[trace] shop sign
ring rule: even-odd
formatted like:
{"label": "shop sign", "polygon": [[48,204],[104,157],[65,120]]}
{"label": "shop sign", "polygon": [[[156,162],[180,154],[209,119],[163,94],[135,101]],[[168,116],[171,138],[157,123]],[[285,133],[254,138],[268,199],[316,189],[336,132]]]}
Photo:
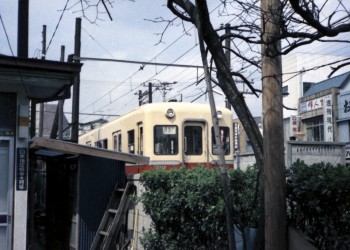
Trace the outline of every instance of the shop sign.
{"label": "shop sign", "polygon": [[292,115],[291,117],[290,115],[290,135],[293,136],[294,136],[299,133],[300,135],[301,131],[301,116],[296,116]]}
{"label": "shop sign", "polygon": [[339,119],[343,119],[350,118],[350,93],[348,93],[339,96],[338,104],[339,110],[338,108],[339,114]]}
{"label": "shop sign", "polygon": [[313,99],[309,101],[300,103],[300,113],[302,113],[314,110],[323,108],[324,106],[324,100],[327,98],[331,99],[331,95],[327,95],[329,96],[325,96],[318,98]]}
{"label": "shop sign", "polygon": [[17,148],[17,159],[16,178],[16,189],[20,191],[21,191],[27,190],[27,148]]}
{"label": "shop sign", "polygon": [[333,124],[332,105],[332,99],[328,97],[324,99],[324,137],[325,141],[329,142],[333,142]]}

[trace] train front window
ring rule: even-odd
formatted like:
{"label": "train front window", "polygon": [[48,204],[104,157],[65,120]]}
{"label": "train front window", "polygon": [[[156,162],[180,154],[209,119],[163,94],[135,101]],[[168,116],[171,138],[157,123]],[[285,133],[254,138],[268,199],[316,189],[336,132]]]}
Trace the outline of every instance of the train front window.
{"label": "train front window", "polygon": [[185,154],[188,155],[201,155],[203,151],[202,144],[203,146],[202,131],[202,127],[198,126],[186,126],[184,131],[185,135]]}
{"label": "train front window", "polygon": [[[221,127],[220,125],[219,132],[219,137],[221,141],[223,149],[225,155],[229,155],[230,151],[230,141],[229,128],[227,127]],[[213,126],[211,130],[212,136],[212,150],[213,154],[218,154],[218,146],[216,143],[214,129],[214,127]]]}
{"label": "train front window", "polygon": [[177,126],[165,125],[159,125],[154,127],[154,153],[157,155],[174,155],[178,154],[178,128]]}

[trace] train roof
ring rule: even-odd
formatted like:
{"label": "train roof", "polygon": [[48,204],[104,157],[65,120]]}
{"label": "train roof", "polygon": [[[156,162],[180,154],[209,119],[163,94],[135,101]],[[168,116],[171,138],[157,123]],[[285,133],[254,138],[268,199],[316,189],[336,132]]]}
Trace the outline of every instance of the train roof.
{"label": "train roof", "polygon": [[[117,120],[122,119],[136,113],[150,113],[154,111],[159,111],[164,110],[164,113],[167,109],[171,108],[176,110],[175,111],[180,109],[185,110],[189,112],[196,113],[200,113],[204,111],[206,112],[210,112],[210,105],[208,104],[197,103],[175,102],[162,102],[158,103],[148,103],[138,107],[112,120],[102,125],[101,128],[105,128],[109,126],[113,126],[112,123]],[[231,115],[232,117],[232,111],[224,107],[216,106],[217,110],[220,110],[223,114],[224,115]],[[100,128],[97,128],[86,133],[99,129]]]}

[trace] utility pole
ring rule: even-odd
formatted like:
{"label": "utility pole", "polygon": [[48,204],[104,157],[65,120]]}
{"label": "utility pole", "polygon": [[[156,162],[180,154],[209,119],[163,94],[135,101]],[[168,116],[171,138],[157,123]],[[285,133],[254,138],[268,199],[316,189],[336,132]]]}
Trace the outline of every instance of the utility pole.
{"label": "utility pole", "polygon": [[28,48],[29,20],[29,0],[18,0],[18,28],[17,49],[17,56],[19,57],[28,58]]}
{"label": "utility pole", "polygon": [[[71,138],[72,142],[78,142],[79,130],[79,108],[80,86],[80,73],[77,73],[74,80],[73,89],[72,111],[72,133]],[[81,40],[81,18],[76,18],[75,31],[74,57],[80,58]],[[77,60],[75,61],[78,63],[81,61]]]}
{"label": "utility pole", "polygon": [[157,89],[155,90],[160,90],[162,93],[163,98],[163,102],[167,101],[166,100],[166,94],[169,92],[166,92],[172,90],[171,86],[170,88],[169,86],[172,84],[176,84],[176,82],[171,82],[173,83],[167,82],[163,82],[159,81],[159,83],[154,83],[151,85]]}
{"label": "utility pole", "polygon": [[[63,138],[63,122],[64,112],[63,114],[64,106],[64,98],[63,100],[59,100],[58,105],[58,136],[59,140],[62,140]],[[61,54],[60,61],[63,62],[64,62],[65,54],[65,46],[62,45],[61,48]]]}
{"label": "utility pole", "polygon": [[[44,117],[44,104],[42,101],[39,106],[39,137],[42,137],[43,135]],[[42,55],[41,59],[44,60],[45,60],[46,54],[46,25],[43,25],[42,38],[43,38],[42,45]]]}
{"label": "utility pole", "polygon": [[[59,100],[58,103],[55,114],[54,120],[51,131],[50,138],[51,139],[56,139],[57,137],[57,131],[58,133],[58,139],[61,140],[63,139],[62,133],[63,129],[63,110],[64,100]],[[61,52],[60,61],[63,62],[64,62],[64,58],[65,48],[64,46],[61,46]]]}
{"label": "utility pole", "polygon": [[148,89],[149,99],[149,103],[152,103],[152,90],[153,92],[152,88],[152,84],[150,81],[148,84]]}
{"label": "utility pole", "polygon": [[264,163],[264,198],[265,220],[265,250],[283,250],[287,249],[286,204],[285,201],[285,175],[283,123],[282,86],[281,47],[281,42],[279,38],[280,33],[281,13],[281,5],[279,0],[261,0],[262,16],[262,31],[263,35],[262,56],[262,73],[263,133]]}
{"label": "utility pole", "polygon": [[[231,42],[230,33],[231,35],[230,25],[228,22],[225,26],[225,33],[227,36],[227,38],[225,40],[225,45],[226,49],[225,54],[229,67],[230,69],[231,67],[231,52],[230,50],[231,46]],[[231,106],[226,97],[225,99],[225,104],[226,108],[230,109],[231,111]]]}
{"label": "utility pole", "polygon": [[[220,138],[220,131],[215,104],[211,82],[211,78],[210,76],[204,43],[201,19],[199,15],[200,11],[196,16],[197,27],[198,33],[198,38],[201,55],[205,75],[206,85],[207,83],[208,94],[213,124],[216,145],[218,146],[218,155],[219,159],[218,164],[223,190],[223,196],[225,199],[225,208],[226,220],[228,236],[229,250],[236,250],[235,238],[234,231],[234,223],[232,211],[232,207],[233,205],[231,196],[229,190],[228,181],[227,168],[225,162],[224,154],[222,146],[222,142]],[[202,0],[196,0],[196,6],[198,6],[198,1]]]}

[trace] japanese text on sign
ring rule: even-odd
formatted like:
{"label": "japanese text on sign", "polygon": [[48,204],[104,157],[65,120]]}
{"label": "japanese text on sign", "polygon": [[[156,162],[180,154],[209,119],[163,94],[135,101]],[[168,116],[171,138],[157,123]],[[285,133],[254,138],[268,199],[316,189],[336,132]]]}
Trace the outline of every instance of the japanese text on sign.
{"label": "japanese text on sign", "polygon": [[27,188],[27,148],[17,148],[17,160],[16,179],[16,189],[19,190],[26,190]]}

